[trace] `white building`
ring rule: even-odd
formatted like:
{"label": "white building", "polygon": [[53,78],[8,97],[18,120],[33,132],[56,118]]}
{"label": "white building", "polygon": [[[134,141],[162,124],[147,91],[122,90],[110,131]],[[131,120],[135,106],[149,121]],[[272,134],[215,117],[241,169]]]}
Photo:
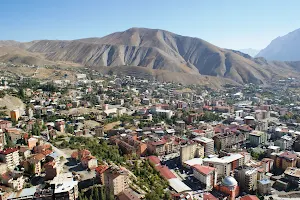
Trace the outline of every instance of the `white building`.
{"label": "white building", "polygon": [[197,165],[195,165],[191,168],[193,168],[193,173],[194,177],[200,181],[201,183],[206,185],[206,189],[209,190],[213,188],[216,185],[217,181],[217,171],[215,168],[207,166]]}
{"label": "white building", "polygon": [[217,169],[217,175],[220,177],[225,176],[229,176],[231,171],[236,168],[245,164],[244,162],[243,155],[239,154],[229,154],[231,155],[220,158],[216,157],[209,158],[205,158],[203,159],[203,163],[205,166],[209,166],[213,167]]}
{"label": "white building", "polygon": [[0,161],[6,163],[8,169],[13,170],[16,166],[20,164],[19,150],[16,148],[9,148],[2,151],[0,151]]}

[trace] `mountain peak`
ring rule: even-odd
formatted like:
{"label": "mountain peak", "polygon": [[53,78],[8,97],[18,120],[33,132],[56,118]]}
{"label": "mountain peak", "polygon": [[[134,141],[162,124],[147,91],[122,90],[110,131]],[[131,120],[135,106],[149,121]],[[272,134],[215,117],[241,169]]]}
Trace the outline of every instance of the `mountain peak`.
{"label": "mountain peak", "polygon": [[271,42],[266,48],[262,50],[258,53],[257,57],[263,57],[267,59],[268,60],[289,61],[299,61],[300,59],[299,49],[300,43],[300,29],[297,29],[285,35],[280,37],[280,36],[271,41]]}

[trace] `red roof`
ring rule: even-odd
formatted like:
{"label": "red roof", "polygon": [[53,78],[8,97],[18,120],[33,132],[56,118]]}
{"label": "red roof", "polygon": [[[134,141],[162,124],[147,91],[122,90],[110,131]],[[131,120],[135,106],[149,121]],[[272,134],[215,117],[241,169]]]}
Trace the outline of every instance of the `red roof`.
{"label": "red roof", "polygon": [[160,175],[166,179],[169,179],[176,178],[176,177],[170,170],[167,166],[162,166],[160,165],[155,168],[160,172]]}
{"label": "red roof", "polygon": [[203,200],[218,200],[218,198],[217,198],[210,193],[204,193],[203,196]]}
{"label": "red roof", "polygon": [[197,130],[193,130],[193,132],[197,133],[201,134],[199,133],[204,133],[204,131],[203,130],[195,129]]}
{"label": "red roof", "polygon": [[241,200],[259,200],[259,198],[257,196],[253,195],[247,195],[243,197],[241,197]]}
{"label": "red roof", "polygon": [[99,165],[99,166],[95,168],[95,171],[99,174],[101,174],[105,172],[109,167],[106,165]]}
{"label": "red roof", "polygon": [[162,139],[159,141],[149,143],[154,146],[164,145],[166,142],[166,140],[164,139]]}
{"label": "red roof", "polygon": [[160,164],[160,159],[156,156],[149,156],[148,158],[150,163],[154,164],[155,165]]}
{"label": "red roof", "polygon": [[14,152],[18,150],[17,148],[10,148],[6,149],[2,151],[0,151],[0,155],[1,154],[7,155]]}
{"label": "red roof", "polygon": [[215,170],[215,168],[207,166],[203,166],[198,164],[194,165],[193,164],[193,168],[195,168],[198,172],[202,174],[207,175]]}
{"label": "red roof", "polygon": [[285,158],[286,159],[293,160],[297,158],[297,154],[287,151],[282,153],[278,156]]}

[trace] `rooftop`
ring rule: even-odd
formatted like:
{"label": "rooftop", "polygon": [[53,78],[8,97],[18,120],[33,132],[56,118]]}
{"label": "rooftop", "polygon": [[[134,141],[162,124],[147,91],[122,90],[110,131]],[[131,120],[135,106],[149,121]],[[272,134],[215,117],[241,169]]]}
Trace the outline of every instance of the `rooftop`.
{"label": "rooftop", "polygon": [[166,179],[172,179],[177,177],[170,171],[170,169],[166,166],[162,166],[160,165],[155,168],[160,172],[161,176],[165,178]]}
{"label": "rooftop", "polygon": [[0,155],[1,154],[7,155],[16,151],[18,151],[18,149],[16,148],[8,148],[2,151],[0,151]]}
{"label": "rooftop", "polygon": [[194,169],[198,171],[198,172],[202,174],[207,175],[214,171],[215,169],[215,168],[207,166],[204,166],[202,165],[197,164],[193,166]]}
{"label": "rooftop", "polygon": [[226,163],[230,163],[234,161],[242,158],[244,156],[240,154],[231,154],[231,155],[220,158],[216,157],[209,158],[205,158],[204,157],[203,162],[211,162],[224,164]]}
{"label": "rooftop", "polygon": [[7,199],[9,200],[10,199],[29,199],[29,197],[32,197],[32,199],[36,191],[36,187],[29,187],[31,188],[27,188],[20,190],[21,191],[11,193]]}
{"label": "rooftop", "polygon": [[280,154],[279,153],[279,157],[281,157],[289,160],[293,160],[297,158],[297,154],[287,151],[284,152]]}
{"label": "rooftop", "polygon": [[300,178],[300,169],[299,168],[289,167],[284,171],[285,176],[286,175],[292,176]]}
{"label": "rooftop", "polygon": [[187,185],[177,178],[173,178],[168,180],[169,182],[170,187],[172,187],[175,191],[179,193],[188,191],[192,191],[190,187],[187,186]]}
{"label": "rooftop", "polygon": [[77,181],[63,181],[65,182],[57,183],[55,184],[55,188],[54,193],[61,193],[69,191],[73,189],[78,183]]}
{"label": "rooftop", "polygon": [[197,137],[192,140],[204,143],[214,142],[214,140],[209,138],[203,137]]}
{"label": "rooftop", "polygon": [[241,199],[239,200],[259,200],[259,198],[255,195],[248,195],[241,197]]}
{"label": "rooftop", "polygon": [[252,131],[250,134],[250,135],[259,137],[263,135],[264,133],[260,131]]}

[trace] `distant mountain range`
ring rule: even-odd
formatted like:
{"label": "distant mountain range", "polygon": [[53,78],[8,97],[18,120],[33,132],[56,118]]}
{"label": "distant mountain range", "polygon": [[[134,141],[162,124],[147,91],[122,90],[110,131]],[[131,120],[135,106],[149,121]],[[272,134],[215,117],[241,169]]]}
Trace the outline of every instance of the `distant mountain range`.
{"label": "distant mountain range", "polygon": [[271,42],[266,48],[262,50],[258,53],[257,57],[263,57],[267,59],[268,60],[289,61],[300,61],[300,53],[299,49],[300,45],[300,29],[298,29],[294,31],[289,33],[288,34],[281,37],[278,37]]}
{"label": "distant mountain range", "polygon": [[237,50],[239,51],[246,54],[250,55],[251,57],[255,57],[260,51],[260,50],[249,48],[245,49],[241,49]]}
{"label": "distant mountain range", "polygon": [[136,28],[132,28],[122,32],[118,32],[99,38],[90,38],[75,40],[46,40],[34,41],[27,43],[20,43],[12,41],[0,41],[0,61],[33,64],[36,62],[40,63],[73,62],[88,67],[106,69],[103,71],[109,71],[118,73],[121,71],[125,74],[146,74],[150,76],[158,77],[163,80],[171,81],[175,80],[179,82],[181,78],[183,83],[198,83],[198,78],[203,82],[208,79],[216,80],[213,76],[217,78],[223,83],[233,82],[238,83],[265,83],[274,76],[293,76],[300,66],[298,63],[276,62],[269,62],[261,58],[253,58],[247,54],[238,51],[220,48],[203,40],[198,38],[182,36],[167,31],[156,29]]}

